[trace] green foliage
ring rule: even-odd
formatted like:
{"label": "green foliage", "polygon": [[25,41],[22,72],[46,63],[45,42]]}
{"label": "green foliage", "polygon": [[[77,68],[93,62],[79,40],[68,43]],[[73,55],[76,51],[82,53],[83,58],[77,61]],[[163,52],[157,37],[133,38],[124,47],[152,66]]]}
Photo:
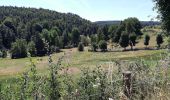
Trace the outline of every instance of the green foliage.
{"label": "green foliage", "polygon": [[150,37],[148,34],[145,34],[144,37],[144,45],[147,47],[149,45]]}
{"label": "green foliage", "polygon": [[94,97],[90,97],[90,95],[95,93],[95,89],[93,88],[93,84],[95,81],[94,77],[91,73],[89,69],[90,68],[84,68],[84,70],[82,74],[78,83],[80,87],[80,93],[82,94],[80,94],[83,98],[84,100],[87,99],[89,100],[93,98]]}
{"label": "green foliage", "polygon": [[1,50],[0,52],[0,57],[1,59],[3,54]]}
{"label": "green foliage", "polygon": [[170,6],[170,1],[168,0],[153,0],[155,3],[156,4],[155,7],[158,11],[160,15],[158,16],[159,20],[160,18],[163,25],[163,29],[167,32],[168,35],[170,31],[169,25],[170,27],[170,18],[169,20],[170,13],[170,9],[169,11],[170,7],[169,4]]}
{"label": "green foliage", "polygon": [[50,46],[53,46],[51,45],[55,46],[56,44],[56,37],[58,37],[59,36],[56,30],[50,30],[48,36],[49,34],[50,41],[48,41]]}
{"label": "green foliage", "polygon": [[90,44],[90,40],[89,37],[82,35],[81,36],[81,42],[82,42],[84,46],[88,46]]}
{"label": "green foliage", "polygon": [[131,51],[133,48],[134,45],[135,47],[137,37],[135,33],[133,33],[129,35],[129,43],[131,47]]}
{"label": "green foliage", "polygon": [[44,45],[42,41],[44,40],[48,42],[50,46],[53,46],[61,48],[67,47],[71,47],[72,45],[77,46],[80,41],[80,35],[85,35],[85,36],[98,33],[97,32],[97,25],[94,24],[87,20],[83,19],[77,15],[69,13],[65,14],[52,11],[44,9],[27,8],[21,7],[6,7],[2,6],[1,8],[0,6],[0,16],[0,23],[1,21],[0,30],[0,49],[4,48],[7,49],[11,49],[11,44],[17,40],[15,39],[25,39],[28,43],[32,41],[36,44],[37,54],[36,56],[42,56],[46,54],[46,50],[44,49]]}
{"label": "green foliage", "polygon": [[108,31],[109,29],[107,25],[105,25],[102,29],[104,37],[104,40],[107,41],[109,40],[109,35],[110,35]]}
{"label": "green foliage", "polygon": [[7,50],[2,50],[2,58],[6,58],[7,56]]}
{"label": "green foliage", "polygon": [[66,30],[65,30],[63,34],[63,47],[67,46],[70,40],[69,36]]}
{"label": "green foliage", "polygon": [[31,57],[37,56],[36,55],[36,47],[34,46],[36,46],[34,42],[32,41],[28,43],[28,51],[31,55]]}
{"label": "green foliage", "polygon": [[41,34],[36,34],[34,38],[33,37],[33,41],[34,41],[37,52],[37,56],[44,56],[47,52],[45,45],[45,41],[42,37],[42,36],[39,35]]}
{"label": "green foliage", "polygon": [[78,46],[78,44],[80,40],[80,33],[78,29],[79,28],[73,28],[71,33],[72,35],[71,36],[72,42],[74,46]]}
{"label": "green foliage", "polygon": [[63,39],[65,39],[61,36],[56,36],[55,41],[55,45],[51,45],[59,48],[64,48],[64,43]]}
{"label": "green foliage", "polygon": [[84,51],[84,46],[82,42],[80,42],[78,46],[78,51]]}
{"label": "green foliage", "polygon": [[11,58],[22,58],[27,57],[27,45],[26,41],[22,39],[17,39],[19,40],[15,40],[17,41],[12,44],[11,53]]}
{"label": "green foliage", "polygon": [[168,50],[170,51],[170,37],[165,37],[164,42],[165,40],[165,44]]}
{"label": "green foliage", "polygon": [[40,23],[35,23],[34,25],[33,23],[32,31],[35,32],[42,32],[43,27],[42,26]]}
{"label": "green foliage", "polygon": [[111,38],[114,37],[115,34],[118,27],[118,25],[111,25],[108,30],[108,31],[110,35],[109,37]]}
{"label": "green foliage", "polygon": [[109,31],[111,35],[110,36],[112,40],[112,42],[117,43],[119,43],[121,36],[123,31],[125,31],[130,34],[132,33],[133,35],[135,33],[137,35],[141,35],[142,34],[141,29],[142,28],[141,25],[140,21],[136,18],[128,18],[126,19],[122,22],[121,22],[119,26],[111,26],[109,30]]}
{"label": "green foliage", "polygon": [[91,46],[91,50],[95,52],[97,51],[98,47],[97,43],[92,43]]}
{"label": "green foliage", "polygon": [[122,25],[118,25],[120,26],[115,30],[115,33],[112,33],[112,42],[116,43],[120,43],[119,42],[121,35],[121,34],[123,30],[123,26]]}
{"label": "green foliage", "polygon": [[104,36],[102,28],[99,28],[97,32],[97,40],[98,44],[100,41],[105,39],[105,36]]}
{"label": "green foliage", "polygon": [[91,45],[93,43],[97,43],[97,36],[93,34],[93,35],[90,36],[91,40]]}
{"label": "green foliage", "polygon": [[0,50],[3,49],[3,41],[2,34],[0,34]]}
{"label": "green foliage", "polygon": [[125,50],[126,48],[129,44],[129,37],[127,33],[123,32],[119,41],[120,46],[124,48]]}
{"label": "green foliage", "polygon": [[136,18],[128,18],[124,20],[123,23],[125,30],[123,30],[129,33],[133,33],[133,32],[137,35],[141,35],[142,34],[141,31],[141,27],[142,29],[140,21]]}
{"label": "green foliage", "polygon": [[[12,42],[14,42],[16,37],[15,38],[16,34],[14,33],[14,29],[13,31],[12,29],[8,27],[3,24],[0,26],[0,33],[2,37],[0,38],[2,39],[1,42],[3,43],[3,47],[7,48],[8,49],[12,48],[11,47]],[[2,36],[2,34],[3,34],[3,35]]]}
{"label": "green foliage", "polygon": [[98,45],[99,45],[99,48],[102,49],[100,50],[104,52],[107,51],[107,42],[105,40],[101,40]]}
{"label": "green foliage", "polygon": [[56,30],[54,29],[53,29],[49,31],[47,29],[43,29],[42,32],[42,37],[40,38],[43,38],[48,42],[50,46],[59,46],[58,40],[57,39],[59,36]]}
{"label": "green foliage", "polygon": [[49,80],[48,80],[49,94],[48,92],[49,98],[51,100],[59,100],[61,96],[61,92],[60,94],[61,89],[61,85],[59,79],[59,75],[58,71],[60,70],[62,58],[63,57],[59,58],[59,59],[56,65],[51,62],[53,62],[50,54],[49,58],[49,62],[50,72]]}
{"label": "green foliage", "polygon": [[160,46],[163,42],[163,36],[161,34],[157,34],[156,40],[157,42],[158,48],[160,48]]}
{"label": "green foliage", "polygon": [[0,50],[0,58],[6,58],[7,56],[7,51],[5,50]]}
{"label": "green foliage", "polygon": [[[88,67],[82,69],[81,74],[80,72],[80,77],[75,80],[73,79],[72,74],[68,73],[69,67],[65,69],[64,73],[60,73],[62,68],[63,57],[59,58],[56,64],[53,63],[51,55],[49,55],[49,72],[43,76],[39,75],[36,66],[33,61],[30,57],[30,62],[29,67],[30,69],[23,73],[21,77],[10,80],[5,81],[1,80],[0,85],[0,96],[2,100],[42,100],[61,100],[59,99],[68,100],[106,100],[110,98],[117,100],[124,98],[134,100],[151,100],[164,99],[169,97],[169,88],[168,90],[170,80],[168,77],[170,76],[168,73],[170,70],[167,66],[169,62],[169,58],[168,54],[164,54],[167,56],[161,56],[163,61],[156,61],[152,60],[152,62],[144,60],[137,60],[129,62],[130,61],[121,61],[109,62],[109,70],[103,70],[104,66],[107,66],[107,63],[102,64],[92,69]],[[125,80],[128,79],[127,77],[123,78],[121,73],[124,73],[124,70],[127,70],[131,72],[130,83],[130,91],[128,95],[124,92],[128,90],[127,89]],[[114,65],[114,68],[110,67]],[[159,88],[162,91],[158,91]],[[161,95],[164,94],[164,96]]]}

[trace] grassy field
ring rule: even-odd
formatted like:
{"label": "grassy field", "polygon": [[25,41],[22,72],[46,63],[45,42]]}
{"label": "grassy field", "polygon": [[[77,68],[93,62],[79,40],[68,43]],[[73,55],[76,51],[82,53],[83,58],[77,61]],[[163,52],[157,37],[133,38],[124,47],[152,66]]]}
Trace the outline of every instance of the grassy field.
{"label": "grassy field", "polygon": [[[76,49],[72,49],[65,51],[65,56],[63,52],[51,55],[53,60],[55,64],[56,63],[58,58],[62,56],[64,56],[63,63],[61,64],[65,67],[67,66],[72,69],[69,70],[73,73],[75,73],[79,72],[79,69],[83,67],[94,67],[99,64],[105,62],[119,60],[127,60],[138,59],[142,58],[147,59],[147,55],[148,56],[158,55],[164,52],[163,50],[142,50],[136,51],[118,52],[105,52],[107,53],[95,52],[97,53],[90,52],[84,51],[86,52],[77,52]],[[13,59],[7,58],[5,59],[0,59],[0,77],[9,76],[13,76],[21,73],[28,69],[29,69],[29,58],[17,59]],[[46,56],[44,57],[36,57],[32,58],[35,63],[36,64],[38,69],[41,73],[45,73],[48,69],[48,57]]]}
{"label": "grassy field", "polygon": [[[64,52],[57,53],[52,55],[52,60],[53,58],[54,63],[56,63],[59,57],[64,56],[64,58],[62,64],[63,67],[67,67],[68,65],[70,73],[78,73],[82,67],[90,67],[92,68],[102,63],[111,61],[120,60],[128,60],[145,59],[149,59],[153,58],[156,59],[155,56],[158,56],[164,52],[166,51],[162,50],[139,50],[135,51],[117,52],[104,52],[106,53],[98,52],[88,52],[86,47],[86,51],[84,52],[77,52],[77,49],[75,48],[71,49],[69,49],[61,50]],[[29,63],[30,65],[29,58],[18,59],[14,59],[6,58],[4,59],[0,59],[0,78],[13,77],[19,75],[25,71],[29,69]],[[45,74],[48,70],[48,56],[44,56],[46,57],[34,57],[32,58],[35,63],[40,74]],[[156,40],[155,42],[156,37],[155,33],[159,31],[157,29],[157,31],[151,34],[150,33],[151,38],[150,43],[150,47],[154,47],[156,44]],[[143,44],[143,38],[142,38],[138,40],[139,43],[137,44],[135,48],[142,48],[146,47]]]}

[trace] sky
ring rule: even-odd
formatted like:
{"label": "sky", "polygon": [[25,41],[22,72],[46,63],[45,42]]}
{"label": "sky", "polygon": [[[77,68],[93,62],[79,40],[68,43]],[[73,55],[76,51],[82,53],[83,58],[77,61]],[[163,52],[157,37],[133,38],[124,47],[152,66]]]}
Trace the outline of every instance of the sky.
{"label": "sky", "polygon": [[156,11],[153,11],[154,3],[153,4],[152,0],[0,0],[0,6],[11,6],[26,7],[43,8],[53,10],[64,13],[72,12],[71,13],[77,14],[81,17],[91,21],[93,22],[96,21],[118,20],[123,20],[129,17],[137,17],[139,20],[144,21],[150,21],[151,19],[156,17],[157,15]]}

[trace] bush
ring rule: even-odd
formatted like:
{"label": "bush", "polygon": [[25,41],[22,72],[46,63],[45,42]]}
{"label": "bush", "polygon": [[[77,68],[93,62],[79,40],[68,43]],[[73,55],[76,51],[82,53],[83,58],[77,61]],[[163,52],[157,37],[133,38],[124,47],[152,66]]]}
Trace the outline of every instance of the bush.
{"label": "bush", "polygon": [[101,40],[99,43],[99,49],[100,47],[101,51],[105,51],[103,52],[107,51],[107,42],[105,40]]}
{"label": "bush", "polygon": [[31,57],[37,56],[36,55],[36,50],[35,43],[32,41],[28,43],[28,51],[31,55]]}
{"label": "bush", "polygon": [[2,58],[6,58],[7,56],[7,51],[6,50],[2,50]]}
{"label": "bush", "polygon": [[50,49],[50,53],[56,53],[60,52],[60,48],[59,47],[51,46]]}
{"label": "bush", "polygon": [[7,51],[5,50],[0,50],[0,58],[6,58],[7,56]]}
{"label": "bush", "polygon": [[82,42],[80,42],[78,46],[78,51],[84,51],[84,46]]}
{"label": "bush", "polygon": [[96,52],[98,47],[96,43],[92,43],[91,48],[92,51]]}
{"label": "bush", "polygon": [[51,54],[55,52],[55,46],[50,46],[49,51]]}
{"label": "bush", "polygon": [[149,45],[150,37],[147,33],[144,37],[144,45],[147,47]]}
{"label": "bush", "polygon": [[131,50],[133,50],[133,46],[137,45],[136,44],[136,41],[137,37],[135,33],[133,33],[129,35],[129,43],[131,47]]}
{"label": "bush", "polygon": [[82,42],[84,46],[88,46],[90,42],[89,38],[86,36],[82,35],[81,38],[81,42]]}
{"label": "bush", "polygon": [[163,42],[163,38],[161,34],[158,34],[156,38],[157,44],[158,46],[158,50]]}
{"label": "bush", "polygon": [[11,53],[11,57],[12,59],[17,58],[22,58],[27,57],[27,45],[25,44],[27,44],[25,40],[21,39],[17,39],[19,40],[16,40],[16,42],[12,43]]}

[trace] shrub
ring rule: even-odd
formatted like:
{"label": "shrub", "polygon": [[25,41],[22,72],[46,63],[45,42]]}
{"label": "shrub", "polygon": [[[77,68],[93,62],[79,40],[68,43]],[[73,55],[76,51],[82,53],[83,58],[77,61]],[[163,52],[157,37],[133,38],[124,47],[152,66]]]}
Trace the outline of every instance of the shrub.
{"label": "shrub", "polygon": [[36,56],[36,50],[35,43],[32,41],[28,43],[28,51],[31,55],[31,57]]}
{"label": "shrub", "polygon": [[147,47],[149,45],[150,37],[147,33],[144,37],[144,45]]}
{"label": "shrub", "polygon": [[84,46],[82,42],[80,42],[78,46],[78,51],[84,51]]}
{"label": "shrub", "polygon": [[99,43],[99,49],[100,47],[101,51],[105,51],[103,52],[107,51],[107,42],[105,40],[101,40]]}
{"label": "shrub", "polygon": [[27,45],[26,41],[22,39],[18,39],[18,40],[15,41],[17,42],[12,43],[11,53],[11,57],[12,59],[17,58],[22,58],[27,57]]}
{"label": "shrub", "polygon": [[91,48],[92,51],[96,52],[98,47],[96,43],[92,43]]}
{"label": "shrub", "polygon": [[136,41],[137,37],[135,33],[133,33],[129,35],[129,43],[131,47],[131,50],[134,48],[132,47],[136,45]]}
{"label": "shrub", "polygon": [[50,46],[49,51],[50,53],[54,53],[55,51],[55,46]]}
{"label": "shrub", "polygon": [[50,49],[50,53],[56,53],[60,52],[60,48],[59,47],[51,46]]}
{"label": "shrub", "polygon": [[163,42],[163,38],[161,34],[158,34],[156,38],[157,44],[158,46],[158,50]]}
{"label": "shrub", "polygon": [[168,38],[165,38],[165,43],[166,41],[165,45],[166,43],[166,47],[170,52],[170,37],[166,37]]}
{"label": "shrub", "polygon": [[90,41],[89,37],[82,35],[81,38],[81,42],[82,42],[84,46],[88,46],[90,42]]}
{"label": "shrub", "polygon": [[2,58],[6,58],[7,56],[7,51],[6,50],[2,50]]}
{"label": "shrub", "polygon": [[96,43],[97,41],[97,36],[93,34],[90,36],[90,42],[92,43]]}
{"label": "shrub", "polygon": [[7,56],[7,51],[5,50],[0,50],[0,58],[6,58]]}

